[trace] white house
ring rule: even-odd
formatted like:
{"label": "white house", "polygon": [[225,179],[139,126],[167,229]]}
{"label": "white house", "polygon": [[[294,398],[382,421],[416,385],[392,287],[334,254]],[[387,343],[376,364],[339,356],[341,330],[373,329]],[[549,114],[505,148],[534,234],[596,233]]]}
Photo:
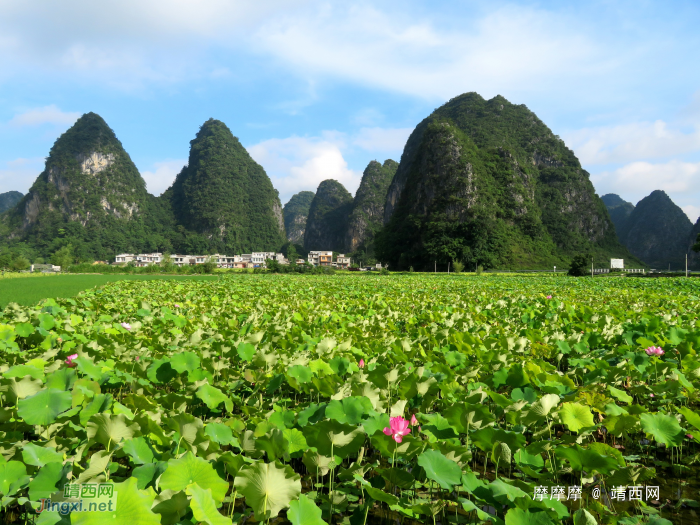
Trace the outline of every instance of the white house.
{"label": "white house", "polygon": [[115,263],[120,264],[125,264],[134,260],[135,255],[133,254],[121,253],[123,254],[118,254],[115,258]]}

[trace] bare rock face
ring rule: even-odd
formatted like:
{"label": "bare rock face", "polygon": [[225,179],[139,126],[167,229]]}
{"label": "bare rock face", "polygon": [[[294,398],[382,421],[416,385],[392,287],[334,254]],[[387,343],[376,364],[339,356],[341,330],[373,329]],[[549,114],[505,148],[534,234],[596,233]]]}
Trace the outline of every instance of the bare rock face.
{"label": "bare rock face", "polygon": [[129,220],[135,217],[144,206],[147,198],[145,183],[119,141],[101,117],[91,112],[84,115],[65,133],[55,143],[46,162],[45,170],[37,179],[28,193],[18,205],[10,220],[19,225],[25,235],[50,235],[49,230],[59,227],[64,223],[77,222],[84,227],[94,223],[95,228],[111,219]]}
{"label": "bare rock face", "polygon": [[284,219],[284,223],[287,235],[287,240],[293,243],[303,244],[303,241],[310,207],[315,195],[312,191],[303,191],[294,195],[285,205],[283,211]]}
{"label": "bare rock face", "polygon": [[565,265],[572,256],[580,252],[593,251],[602,256],[629,257],[629,253],[616,238],[614,228],[604,204],[596,194],[589,178],[572,152],[527,107],[512,104],[500,96],[487,101],[475,93],[468,93],[451,100],[419,124],[409,138],[394,177],[388,189],[384,209],[384,229],[376,235],[377,257],[396,269],[425,269],[454,260],[491,267],[548,267],[552,264]]}
{"label": "bare rock face", "polygon": [[352,209],[353,199],[351,195],[342,184],[334,179],[321,181],[310,207],[304,237],[304,247],[306,251],[318,250],[344,251],[345,237],[347,229],[348,217]]}
{"label": "bare rock face", "polygon": [[399,164],[389,158],[382,164],[376,161],[371,161],[363,173],[363,177],[354,199],[353,208],[348,220],[348,227],[345,239],[345,251],[352,253],[362,248],[367,249],[371,245],[375,235],[383,226],[384,211],[387,195],[387,191],[396,172]]}

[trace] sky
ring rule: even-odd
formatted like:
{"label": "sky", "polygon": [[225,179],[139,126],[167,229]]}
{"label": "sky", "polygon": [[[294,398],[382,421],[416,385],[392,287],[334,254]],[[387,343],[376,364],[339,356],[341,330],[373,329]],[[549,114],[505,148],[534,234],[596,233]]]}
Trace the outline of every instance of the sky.
{"label": "sky", "polygon": [[568,144],[589,174],[598,194],[615,193],[635,204],[655,189],[665,190],[694,223],[700,214],[700,3],[695,0],[653,1],[440,1],[327,2],[308,0],[122,0],[118,2],[67,0],[38,4],[19,0],[0,1],[0,191],[27,191],[39,173],[54,141],[84,112],[98,112],[114,130],[155,196],[165,191],[187,160],[190,141],[209,117],[223,121],[269,175],[284,204],[296,192],[315,189],[323,179],[335,178],[354,194],[369,160],[399,159],[409,133],[424,117],[455,96],[473,90],[488,99],[500,94],[513,103],[526,105]]}

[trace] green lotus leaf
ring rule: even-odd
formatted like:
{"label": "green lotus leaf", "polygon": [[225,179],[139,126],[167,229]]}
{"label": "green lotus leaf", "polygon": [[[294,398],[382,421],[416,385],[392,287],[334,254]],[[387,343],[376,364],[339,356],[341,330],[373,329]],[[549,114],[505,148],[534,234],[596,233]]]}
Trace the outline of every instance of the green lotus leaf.
{"label": "green lotus leaf", "polygon": [[74,360],[74,363],[77,363],[77,369],[86,376],[92,380],[99,382],[102,378],[104,374],[101,367],[94,363],[94,361],[84,356],[81,356]]}
{"label": "green lotus leaf", "polygon": [[577,444],[569,447],[560,446],[555,449],[556,455],[569,461],[571,468],[575,471],[585,470],[589,472],[594,471],[607,475],[619,467],[618,459],[612,456],[603,454],[592,449],[584,448]]}
{"label": "green lotus leaf", "polygon": [[35,331],[35,327],[29,323],[18,323],[15,327],[15,332],[21,337],[25,338],[30,336]]}
{"label": "green lotus leaf", "polygon": [[385,503],[389,505],[395,505],[399,502],[399,498],[380,489],[368,485],[363,487],[365,491],[372,499]]}
{"label": "green lotus leaf", "polygon": [[586,509],[581,508],[575,511],[573,515],[573,519],[574,525],[598,525],[596,520],[593,515],[589,513]]}
{"label": "green lotus leaf", "polygon": [[20,488],[28,483],[30,479],[27,475],[26,468],[24,464],[18,461],[11,461],[7,462],[4,457],[0,454],[0,496],[11,496]]}
{"label": "green lotus leaf", "polygon": [[595,426],[591,409],[578,403],[564,403],[559,411],[559,415],[563,424],[570,430],[578,433],[582,430]]}
{"label": "green lotus leaf", "polygon": [[78,478],[78,483],[95,482],[102,482],[106,480],[106,473],[112,457],[112,453],[105,450],[100,450],[90,456],[88,467],[82,472]]}
{"label": "green lotus leaf", "polygon": [[295,379],[298,383],[303,384],[310,383],[313,377],[313,373],[309,367],[301,365],[294,365],[288,369],[286,373],[288,377]]}
{"label": "green lotus leaf", "polygon": [[171,490],[176,491],[185,490],[189,484],[195,483],[204,489],[211,489],[212,496],[218,503],[222,502],[228,489],[228,483],[220,478],[210,463],[200,458],[195,457],[191,452],[187,452],[181,459],[172,459],[168,461],[168,468],[162,475],[159,481],[159,487],[165,490]]}
{"label": "green lotus leaf", "polygon": [[358,397],[353,396],[342,399],[341,401],[333,400],[327,405],[325,414],[327,418],[346,424],[357,425],[361,423],[365,415],[369,413],[373,410],[372,405],[369,399],[365,397]]}
{"label": "green lotus leaf", "polygon": [[44,389],[31,396],[19,400],[18,405],[18,415],[28,424],[46,426],[56,421],[59,414],[71,408],[71,393],[55,389]]}
{"label": "green lotus leaf", "polygon": [[18,378],[31,377],[35,379],[44,380],[44,372],[32,366],[26,365],[17,365],[10,368],[10,369],[3,373],[3,376],[7,378]]}
{"label": "green lotus leaf", "polygon": [[616,388],[612,386],[608,385],[608,389],[613,397],[619,400],[629,404],[633,403],[633,397],[628,394],[624,391]]}
{"label": "green lotus leaf", "polygon": [[640,415],[640,420],[641,426],[645,433],[652,436],[655,441],[668,447],[677,446],[681,444],[684,436],[684,432],[675,417],[659,413],[650,414],[650,413]]}
{"label": "green lotus leaf", "polygon": [[545,511],[527,510],[523,510],[519,508],[512,508],[505,514],[505,525],[554,525],[553,521]]}
{"label": "green lotus leaf", "polygon": [[388,468],[386,469],[376,469],[375,471],[387,481],[391,484],[403,489],[407,489],[412,488],[415,482],[414,476],[409,472],[403,469],[397,468]]}
{"label": "green lotus leaf", "polygon": [[214,410],[222,403],[224,403],[226,410],[230,413],[233,409],[233,404],[230,398],[224,394],[221,390],[208,384],[203,384],[196,392],[196,396],[204,402],[210,410]]}
{"label": "green lotus leaf", "polygon": [[135,437],[137,438],[128,439],[123,443],[122,450],[131,457],[132,462],[136,465],[141,465],[151,463],[153,462],[155,458],[154,451],[150,444],[145,437]]}
{"label": "green lotus leaf", "polygon": [[221,445],[227,445],[231,443],[233,439],[233,432],[230,427],[220,423],[208,423],[205,427],[205,434],[211,438],[215,442]]}
{"label": "green lotus leaf", "polygon": [[200,368],[200,358],[192,352],[182,352],[171,356],[170,361],[171,367],[179,373],[192,372]]}
{"label": "green lotus leaf", "polygon": [[321,455],[317,451],[311,450],[306,450],[302,457],[302,461],[310,473],[315,476],[324,476],[329,472],[331,467],[335,468],[336,465],[333,458]]}
{"label": "green lotus leaf", "polygon": [[186,490],[187,495],[191,497],[190,504],[194,517],[197,521],[211,525],[232,525],[232,519],[222,515],[217,509],[220,505],[215,502],[212,496],[211,489],[203,489],[197,483],[189,484]]}
{"label": "green lotus leaf", "polygon": [[178,446],[178,450],[192,450],[200,432],[204,427],[203,422],[198,418],[196,418],[190,414],[184,413],[168,419],[165,422],[168,427],[176,432],[180,436]]}
{"label": "green lotus leaf", "polygon": [[33,443],[26,443],[22,448],[22,454],[23,460],[26,465],[31,465],[40,467],[53,462],[63,463],[63,454],[56,452],[55,447],[38,446]]}
{"label": "green lotus leaf", "polygon": [[283,465],[278,462],[272,463],[257,462],[254,464],[245,466],[239,472],[234,481],[234,486],[246,499],[246,504],[255,511],[255,520],[259,521],[276,517],[280,510],[288,507],[293,499],[297,498],[301,492],[301,478],[287,465]]}
{"label": "green lotus leaf", "polygon": [[28,486],[28,496],[31,501],[38,501],[43,498],[51,498],[54,493],[59,492],[67,481],[67,475],[72,469],[71,464],[64,465],[58,462],[54,462],[43,465]]}
{"label": "green lotus leaf", "polygon": [[560,401],[560,397],[555,394],[546,394],[540,398],[540,399],[533,403],[530,409],[530,412],[538,417],[543,418],[548,416],[552,409],[556,407]]}
{"label": "green lotus leaf", "polygon": [[292,525],[326,525],[326,522],[322,518],[322,512],[313,501],[303,494],[301,494],[298,500],[292,501],[287,512],[287,518],[291,521]]}
{"label": "green lotus leaf", "polygon": [[250,362],[255,354],[256,350],[254,346],[249,343],[240,343],[237,348],[237,352],[240,358],[245,361]]}
{"label": "green lotus leaf", "polygon": [[435,450],[428,450],[418,456],[417,463],[425,470],[427,477],[436,482],[443,488],[452,492],[454,485],[461,484],[461,468],[455,462],[448,459],[440,452]]}
{"label": "green lotus leaf", "polygon": [[177,373],[172,366],[169,359],[160,359],[156,360],[148,367],[147,374],[148,379],[153,383],[158,384],[162,384],[167,383],[177,377]]}
{"label": "green lotus leaf", "polygon": [[152,491],[142,491],[137,488],[137,480],[132,477],[123,482],[114,484],[114,492],[117,496],[115,510],[111,512],[77,512],[71,514],[71,525],[103,525],[107,522],[111,525],[160,525],[160,516],[151,510],[156,494]]}
{"label": "green lotus leaf", "polygon": [[682,414],[687,422],[700,431],[700,415],[686,407],[682,407],[678,409],[678,412]]}
{"label": "green lotus leaf", "polygon": [[255,449],[266,453],[269,461],[272,462],[278,459],[285,457],[288,453],[289,444],[281,430],[275,428],[255,440]]}
{"label": "green lotus leaf", "polygon": [[305,451],[309,447],[303,433],[296,429],[286,429],[282,430],[284,438],[287,440],[288,446],[288,454],[294,454],[297,452],[301,452]]}
{"label": "green lotus leaf", "polygon": [[315,424],[304,427],[303,433],[309,446],[316,447],[321,455],[332,457],[334,455],[342,458],[346,458],[352,455],[356,455],[366,438],[363,428],[350,425],[343,424],[336,421],[327,420]]}
{"label": "green lotus leaf", "polygon": [[91,417],[86,426],[87,437],[105,446],[106,450],[112,450],[118,446],[122,441],[132,438],[139,429],[138,424],[131,422],[123,415],[98,414]]}

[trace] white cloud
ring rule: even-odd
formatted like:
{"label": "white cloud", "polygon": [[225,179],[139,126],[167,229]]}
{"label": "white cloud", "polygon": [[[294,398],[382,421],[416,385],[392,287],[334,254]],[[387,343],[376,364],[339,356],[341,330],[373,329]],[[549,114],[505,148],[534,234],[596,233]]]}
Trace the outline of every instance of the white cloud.
{"label": "white cloud", "polygon": [[187,160],[174,159],[176,160],[167,160],[153,163],[152,170],[141,171],[141,174],[146,182],[148,192],[157,196],[163,193],[173,182],[178,173],[182,170],[183,166],[187,164]]}
{"label": "white cloud", "polygon": [[354,144],[365,150],[375,152],[402,152],[409,136],[414,128],[386,128],[374,127],[372,128],[361,128],[357,135],[352,139]]}
{"label": "white cloud", "polygon": [[590,176],[598,194],[615,193],[634,204],[655,190],[664,190],[674,202],[682,208],[691,221],[695,222],[700,214],[700,209],[697,205],[700,201],[700,163],[686,162],[672,160],[664,163],[633,162],[613,171],[606,171]]}
{"label": "white cloud", "polygon": [[373,6],[350,4],[325,4],[314,13],[306,11],[297,15],[274,18],[258,30],[254,40],[265,50],[296,70],[308,74],[325,74],[367,85],[424,97],[444,100],[467,91],[476,91],[489,96],[528,86],[532,89],[550,85],[566,77],[568,82],[587,78],[593,73],[601,74],[612,69],[616,61],[606,56],[593,37],[585,34],[571,20],[552,12],[510,5],[455,24],[437,22],[421,17],[410,18],[406,11],[383,12]]}
{"label": "white cloud", "polygon": [[638,200],[655,190],[663,190],[670,194],[687,194],[700,192],[700,163],[684,162],[676,160],[672,160],[664,163],[652,163],[643,161],[633,162],[613,171],[603,172],[590,177],[599,193],[614,193],[638,196]]}
{"label": "white cloud", "polygon": [[44,168],[44,158],[18,158],[11,161],[4,162],[5,166],[0,168],[0,192],[15,191],[19,191],[25,195],[33,183]]}
{"label": "white cloud", "polygon": [[700,216],[700,206],[690,205],[686,205],[681,207],[691,221],[695,224]]}
{"label": "white cloud", "polygon": [[353,194],[359,185],[362,173],[349,168],[341,150],[345,145],[340,134],[333,132],[325,132],[322,137],[300,137],[294,136],[282,139],[272,139],[247,147],[248,153],[260,164],[264,167],[274,186],[279,191],[282,204],[286,203],[293,194],[306,190],[315,192],[321,181],[334,178]]}
{"label": "white cloud", "polygon": [[684,132],[679,128],[657,119],[654,123],[642,122],[613,126],[583,129],[566,134],[564,138],[566,143],[576,154],[584,166],[594,164],[622,163],[637,160],[669,157],[695,151],[700,150],[700,127],[688,132]]}
{"label": "white cloud", "polygon": [[43,107],[30,109],[17,115],[10,120],[10,124],[16,126],[35,126],[45,124],[67,125],[68,126],[72,125],[80,116],[80,112],[64,112],[55,105],[50,105]]}

